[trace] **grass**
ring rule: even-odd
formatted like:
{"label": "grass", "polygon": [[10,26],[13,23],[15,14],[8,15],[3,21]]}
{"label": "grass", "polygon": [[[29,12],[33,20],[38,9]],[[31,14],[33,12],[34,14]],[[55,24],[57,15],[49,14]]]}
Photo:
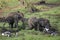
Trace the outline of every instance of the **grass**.
{"label": "grass", "polygon": [[[19,10],[20,11],[23,13],[24,13],[24,17],[27,18],[31,18],[29,17],[36,16],[38,18],[44,18],[49,19],[51,26],[54,27],[60,31],[60,16],[52,16],[55,15],[60,15],[60,6],[55,7],[51,8],[47,7],[49,6],[41,5],[35,6],[36,8],[40,10],[41,9],[45,10],[42,8],[49,8],[49,10],[45,11],[40,12],[42,11],[38,12],[34,12],[36,13],[27,12],[29,11],[23,7],[19,6],[15,8],[14,7],[18,5],[19,5],[19,4],[18,0],[9,0],[9,3],[8,0],[6,0],[8,4],[9,8],[10,7],[14,9],[8,9],[10,8],[4,9],[2,10],[4,10],[3,15],[5,16],[11,12]],[[0,40],[60,40],[60,36],[51,36],[47,34],[44,34],[41,32],[33,30],[20,30],[19,35],[18,37],[13,36],[11,37],[4,37],[0,35]],[[46,0],[47,3],[59,3],[60,1],[60,0]],[[24,0],[27,2],[36,2],[41,0],[36,0],[38,1],[34,0],[29,0],[31,1],[28,0]],[[22,26],[21,23],[22,22],[19,22],[19,26]],[[5,27],[8,27],[10,25],[6,24]],[[0,23],[0,26],[3,26],[3,23]],[[1,1],[2,0],[0,0],[0,1]],[[4,1],[5,0],[3,0],[3,1]]]}
{"label": "grass", "polygon": [[[0,37],[1,39],[0,40],[56,40],[60,40],[60,36],[56,36],[44,35],[40,32],[32,30],[24,30],[20,31],[20,33],[18,37]],[[31,33],[33,34],[30,34]],[[35,33],[36,33],[36,34],[35,35]],[[3,38],[4,38],[5,39],[3,39]]]}

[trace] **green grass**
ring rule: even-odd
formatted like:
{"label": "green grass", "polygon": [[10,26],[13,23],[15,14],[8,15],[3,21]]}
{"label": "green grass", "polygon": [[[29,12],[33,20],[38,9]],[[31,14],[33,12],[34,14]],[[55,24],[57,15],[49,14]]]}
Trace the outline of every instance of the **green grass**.
{"label": "green grass", "polygon": [[[44,0],[48,3],[60,3],[60,0]],[[28,2],[36,2],[41,1],[43,0],[25,0]]]}
{"label": "green grass", "polygon": [[[36,16],[38,18],[44,18],[49,19],[51,26],[59,30],[60,32],[60,16],[52,16],[55,15],[60,15],[60,6],[57,7],[49,8],[49,10],[45,11],[40,12],[42,11],[33,13],[28,12],[28,10],[22,7],[23,8],[18,8],[9,10],[5,10],[3,13],[4,17],[5,16],[11,12],[19,10],[20,11],[23,13],[24,13],[24,17],[27,18],[31,18],[29,17]],[[44,34],[41,32],[33,30],[20,30],[19,35],[18,37],[13,37],[15,36],[9,37],[4,37],[0,35],[0,40],[60,40],[60,36],[51,36],[47,34]],[[8,3],[7,1],[8,5],[8,6],[13,7],[19,5],[19,4],[18,0],[10,0]],[[47,3],[59,3],[60,1],[60,0],[46,0]],[[38,5],[40,6],[35,6],[36,8],[40,10],[40,8],[47,8],[48,6],[43,5],[45,6],[41,5]],[[25,1],[30,2],[36,2],[41,0],[36,0],[38,1],[34,0],[29,0],[31,1],[27,0]],[[22,23],[20,22],[18,23],[21,28],[22,24],[21,26]],[[8,27],[10,25],[6,24],[5,27]],[[0,26],[3,26],[3,23],[0,23]],[[0,1],[1,1],[2,0],[0,0]],[[3,1],[4,1],[5,0],[3,0]]]}
{"label": "green grass", "polygon": [[20,33],[18,37],[2,37],[1,35],[0,40],[60,40],[60,36],[55,36],[45,35],[40,32],[32,30],[23,30],[18,33]]}
{"label": "green grass", "polygon": [[0,0],[0,2],[1,4],[1,1],[4,2],[5,2],[9,5],[8,6],[14,7],[12,6],[17,6],[19,4],[18,0],[5,0]]}

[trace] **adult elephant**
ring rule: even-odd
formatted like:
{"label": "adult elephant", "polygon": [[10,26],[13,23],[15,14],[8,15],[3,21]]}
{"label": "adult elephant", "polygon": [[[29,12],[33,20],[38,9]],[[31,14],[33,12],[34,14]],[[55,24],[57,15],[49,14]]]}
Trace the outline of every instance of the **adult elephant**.
{"label": "adult elephant", "polygon": [[[6,22],[10,23],[9,24],[9,25],[10,28],[14,28],[18,27],[18,23],[20,19],[23,23],[24,26],[24,19],[23,21],[24,17],[24,14],[18,11],[16,12],[12,12],[6,17],[5,18]],[[4,23],[4,25],[5,25],[5,24]],[[13,26],[14,25],[16,26]]]}

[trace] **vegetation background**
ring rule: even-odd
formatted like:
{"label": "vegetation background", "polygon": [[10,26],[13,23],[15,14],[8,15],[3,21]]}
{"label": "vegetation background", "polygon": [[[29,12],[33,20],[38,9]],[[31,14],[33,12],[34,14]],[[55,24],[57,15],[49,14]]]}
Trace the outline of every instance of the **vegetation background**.
{"label": "vegetation background", "polygon": [[[5,16],[6,16],[11,12],[18,11],[18,10],[22,12],[23,14],[24,12],[24,17],[26,18],[30,18],[32,16],[36,16],[37,18],[41,17],[39,18],[44,18],[49,19],[50,23],[52,27],[58,29],[59,32],[60,30],[60,0],[44,0],[47,4],[50,4],[48,5],[31,5],[37,2],[43,1],[41,0],[4,0],[0,0],[0,17]],[[0,40],[60,40],[60,36],[52,36],[45,34],[47,35],[45,35],[38,31],[35,31],[34,29],[32,30],[22,30],[19,32],[19,36],[17,37],[11,36],[13,37],[4,37],[0,35]],[[38,12],[30,12],[30,8],[33,7],[34,7],[40,11]],[[0,25],[2,28],[3,24],[3,23],[0,23]],[[21,23],[19,21],[19,26],[21,26]],[[6,24],[5,27],[8,27],[8,24]],[[23,1],[24,1],[24,5],[23,2]],[[26,7],[27,7],[27,8],[26,9]],[[1,28],[0,29],[1,31]]]}

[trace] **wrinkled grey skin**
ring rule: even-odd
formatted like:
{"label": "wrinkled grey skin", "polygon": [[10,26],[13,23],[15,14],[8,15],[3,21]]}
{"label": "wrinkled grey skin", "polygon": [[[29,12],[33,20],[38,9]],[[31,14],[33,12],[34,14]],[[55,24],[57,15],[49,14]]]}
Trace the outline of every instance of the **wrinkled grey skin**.
{"label": "wrinkled grey skin", "polygon": [[[11,28],[15,28],[18,27],[18,23],[20,19],[23,23],[24,26],[24,19],[23,21],[24,16],[23,13],[22,13],[18,11],[16,12],[10,12],[12,13],[9,13],[13,15],[9,15],[9,16],[5,18],[5,21],[4,26],[7,21],[9,24],[10,29]],[[13,26],[14,25],[16,26]]]}

